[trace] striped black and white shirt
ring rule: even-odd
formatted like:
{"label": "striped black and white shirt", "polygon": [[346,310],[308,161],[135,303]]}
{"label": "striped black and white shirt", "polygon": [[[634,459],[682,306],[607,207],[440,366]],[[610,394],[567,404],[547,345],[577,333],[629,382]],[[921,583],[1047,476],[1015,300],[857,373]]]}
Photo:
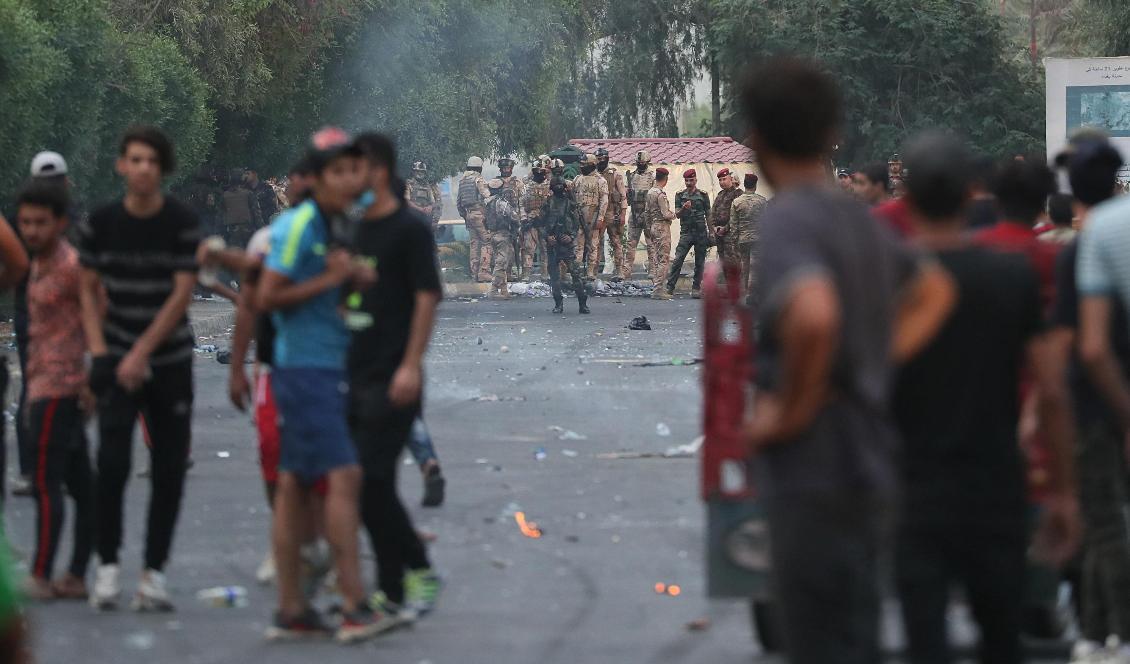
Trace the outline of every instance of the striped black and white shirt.
{"label": "striped black and white shirt", "polygon": [[[166,196],[163,208],[151,218],[138,218],[128,214],[121,200],[96,210],[79,229],[78,248],[82,265],[97,272],[108,295],[108,309],[102,326],[109,353],[118,357],[124,356],[145,331],[173,292],[175,272],[196,272],[195,253],[200,240],[200,227],[196,214],[174,198]],[[174,330],[149,358],[153,367],[191,360],[194,338],[186,314]]]}

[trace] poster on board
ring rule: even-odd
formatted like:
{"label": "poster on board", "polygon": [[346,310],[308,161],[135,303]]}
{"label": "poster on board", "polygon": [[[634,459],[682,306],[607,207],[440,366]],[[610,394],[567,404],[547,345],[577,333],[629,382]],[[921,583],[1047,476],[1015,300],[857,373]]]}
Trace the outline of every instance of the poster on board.
{"label": "poster on board", "polygon": [[1046,73],[1046,129],[1047,153],[1050,160],[1061,151],[1070,135],[1080,127],[1097,127],[1107,132],[1126,163],[1130,164],[1130,56],[1117,58],[1045,59]]}

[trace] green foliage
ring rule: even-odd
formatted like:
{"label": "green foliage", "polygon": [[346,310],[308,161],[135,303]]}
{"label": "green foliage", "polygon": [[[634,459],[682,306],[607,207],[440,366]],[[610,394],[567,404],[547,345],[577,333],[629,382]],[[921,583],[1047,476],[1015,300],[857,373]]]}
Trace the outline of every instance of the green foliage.
{"label": "green foliage", "polygon": [[[756,8],[738,0],[720,0],[723,11],[713,27],[726,63],[744,63],[773,52],[793,52],[821,59],[840,80],[846,103],[846,120],[837,163],[856,163],[887,158],[912,134],[922,129],[940,127],[963,133],[980,150],[993,155],[1036,151],[1043,142],[1042,74],[1022,65],[1007,55],[1005,39],[997,16],[987,10],[982,0],[920,0],[912,4],[899,0],[863,0],[822,3],[794,0],[768,0]],[[730,82],[740,75],[741,67],[729,66],[723,73]]]}

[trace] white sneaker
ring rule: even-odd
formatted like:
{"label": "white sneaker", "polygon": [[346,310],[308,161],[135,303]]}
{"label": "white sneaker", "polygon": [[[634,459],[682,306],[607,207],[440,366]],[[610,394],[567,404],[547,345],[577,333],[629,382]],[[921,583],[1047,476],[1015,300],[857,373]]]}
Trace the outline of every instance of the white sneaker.
{"label": "white sneaker", "polygon": [[94,608],[100,611],[117,610],[121,592],[119,580],[120,576],[120,566],[115,564],[98,565],[93,592],[90,595],[89,601]]}
{"label": "white sneaker", "polygon": [[275,580],[277,572],[275,562],[273,557],[273,553],[269,552],[266,557],[259,566],[256,572],[256,580],[262,585],[269,585]]}
{"label": "white sneaker", "polygon": [[149,569],[144,572],[131,606],[134,611],[145,612],[145,611],[166,612],[175,610],[167,590],[165,575],[155,570]]}

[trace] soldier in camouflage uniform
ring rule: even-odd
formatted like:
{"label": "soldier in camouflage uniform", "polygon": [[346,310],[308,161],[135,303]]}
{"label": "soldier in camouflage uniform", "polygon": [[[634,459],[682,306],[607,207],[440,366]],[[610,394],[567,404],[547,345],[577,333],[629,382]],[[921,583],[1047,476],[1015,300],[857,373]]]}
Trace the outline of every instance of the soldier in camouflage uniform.
{"label": "soldier in camouflage uniform", "polygon": [[488,184],[489,195],[485,203],[485,227],[490,234],[494,261],[494,269],[490,296],[507,299],[511,297],[507,285],[510,269],[514,261],[514,239],[517,233],[519,221],[519,212],[516,206],[511,205],[505,184],[500,178],[494,178]]}
{"label": "soldier in camouflage uniform", "polygon": [[[612,281],[622,280],[623,266],[626,259],[625,244],[625,225],[627,214],[627,195],[624,175],[609,166],[609,152],[601,147],[596,154],[598,161],[598,170],[606,182],[609,193],[609,201],[604,222],[613,263]],[[603,236],[600,245],[599,256],[603,259]],[[601,262],[601,272],[603,272],[603,260]]]}
{"label": "soldier in camouflage uniform", "polygon": [[413,163],[412,176],[406,183],[406,199],[410,207],[414,208],[430,219],[433,238],[436,234],[442,211],[442,197],[438,184],[428,181],[428,173],[426,164],[420,160]]}
{"label": "soldier in camouflage uniform", "polygon": [[546,253],[539,224],[542,211],[551,194],[548,172],[550,161],[548,156],[543,155],[534,162],[531,175],[524,185],[524,192],[520,207],[522,222],[520,233],[521,265],[520,279],[528,280],[531,274],[535,255],[540,255],[543,274],[546,270]]}
{"label": "soldier in camouflage uniform", "polygon": [[[755,174],[747,174],[744,181],[745,192],[733,202],[726,236],[729,241],[727,246],[732,249],[730,259],[741,267],[741,286],[749,299],[757,291],[755,283],[758,233],[760,218],[768,202],[766,198],[756,193],[758,179]],[[750,304],[756,306],[756,302],[750,300]]]}
{"label": "soldier in camouflage uniform", "polygon": [[598,247],[600,238],[604,229],[603,223],[608,204],[608,187],[604,177],[596,172],[597,162],[595,155],[587,154],[582,163],[581,174],[573,182],[573,195],[578,204],[581,216],[582,233],[575,243],[576,258],[585,267],[587,276],[591,279],[595,277],[596,266],[599,261]]}
{"label": "soldier in camouflage uniform", "polygon": [[668,293],[663,282],[667,275],[670,260],[671,242],[670,224],[676,218],[669,199],[664,189],[668,181],[669,173],[666,168],[658,168],[654,175],[654,185],[647,194],[642,216],[649,239],[648,273],[654,284],[652,299],[667,300],[672,299],[672,295]]}
{"label": "soldier in camouflage uniform", "polygon": [[564,264],[572,278],[572,285],[579,304],[579,313],[584,314],[590,313],[587,303],[587,293],[583,282],[582,269],[576,258],[576,254],[573,245],[581,230],[580,210],[568,192],[564,178],[555,176],[550,183],[551,197],[547,200],[537,221],[537,225],[545,237],[547,253],[547,262],[555,304],[554,313],[563,313],[563,296],[561,286],[561,265]]}
{"label": "soldier in camouflage uniform", "polygon": [[481,157],[473,156],[468,159],[467,169],[460,180],[457,192],[457,207],[460,214],[464,219],[469,236],[470,277],[479,283],[491,280],[491,241],[484,224],[484,202],[490,195],[481,173],[483,164]]}
{"label": "soldier in camouflage uniform", "polygon": [[683,174],[686,188],[676,194],[675,203],[676,216],[680,219],[680,239],[668,273],[667,284],[667,294],[673,294],[685,259],[692,247],[695,253],[695,264],[692,285],[692,297],[697,299],[701,297],[700,287],[709,245],[707,226],[707,215],[710,209],[709,197],[704,191],[697,189],[697,175],[694,169],[687,169]]}
{"label": "soldier in camouflage uniform", "polygon": [[636,170],[628,174],[626,180],[628,201],[632,214],[627,226],[627,236],[625,244],[625,258],[621,273],[622,279],[630,279],[635,257],[635,252],[642,232],[647,247],[649,275],[657,285],[665,275],[657,279],[652,271],[656,259],[650,225],[644,213],[648,193],[655,186],[656,174],[649,169],[650,157],[646,151],[639,151],[636,157]]}
{"label": "soldier in camouflage uniform", "polygon": [[742,193],[729,169],[723,168],[717,174],[720,190],[713,203],[708,220],[708,227],[712,232],[716,243],[718,256],[724,262],[733,262],[733,255],[735,248],[727,235],[728,231],[732,204]]}
{"label": "soldier in camouflage uniform", "polygon": [[[521,214],[520,206],[522,201],[524,184],[521,179],[513,175],[515,161],[507,156],[498,160],[500,174],[499,178],[504,182],[504,193],[511,206]],[[513,249],[514,257],[511,262],[512,268],[516,270],[520,268],[518,261],[520,254],[520,231],[516,230],[513,238],[514,244]]]}

